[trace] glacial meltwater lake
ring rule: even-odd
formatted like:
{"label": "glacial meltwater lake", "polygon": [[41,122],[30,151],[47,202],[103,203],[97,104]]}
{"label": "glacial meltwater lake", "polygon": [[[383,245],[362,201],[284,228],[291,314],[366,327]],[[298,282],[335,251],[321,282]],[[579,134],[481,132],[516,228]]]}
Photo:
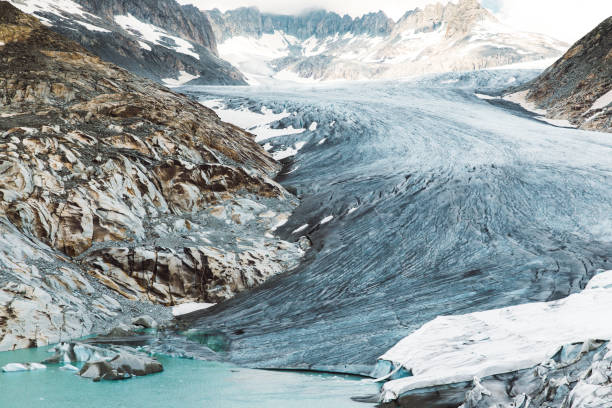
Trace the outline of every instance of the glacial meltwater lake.
{"label": "glacial meltwater lake", "polygon": [[[140,408],[188,408],[293,407],[297,408],[314,407],[365,407],[369,405],[352,401],[349,397],[377,393],[378,387],[369,380],[358,377],[328,374],[257,370],[241,368],[230,364],[161,356],[156,356],[164,367],[164,372],[143,377],[137,377],[123,381],[104,381],[96,383],[89,379],[78,377],[74,372],[60,370],[61,365],[48,365],[46,370],[23,372],[0,373],[0,408],[33,408],[37,407],[52,408]],[[49,357],[48,347],[7,352],[0,352],[0,366],[14,362],[39,362]]]}

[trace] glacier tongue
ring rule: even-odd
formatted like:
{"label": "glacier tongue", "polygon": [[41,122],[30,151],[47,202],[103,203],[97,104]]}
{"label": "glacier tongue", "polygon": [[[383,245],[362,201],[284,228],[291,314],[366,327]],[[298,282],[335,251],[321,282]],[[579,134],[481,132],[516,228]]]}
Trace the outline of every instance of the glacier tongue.
{"label": "glacier tongue", "polygon": [[529,368],[549,359],[565,344],[586,342],[590,339],[612,340],[612,329],[609,312],[612,308],[612,270],[596,275],[589,283],[584,291],[556,301],[531,303],[461,315],[439,316],[402,340],[380,357],[379,363],[387,361],[411,371],[413,375],[388,382],[382,388],[380,397],[382,401],[391,401],[412,390],[429,387],[471,381],[475,376],[480,378]]}

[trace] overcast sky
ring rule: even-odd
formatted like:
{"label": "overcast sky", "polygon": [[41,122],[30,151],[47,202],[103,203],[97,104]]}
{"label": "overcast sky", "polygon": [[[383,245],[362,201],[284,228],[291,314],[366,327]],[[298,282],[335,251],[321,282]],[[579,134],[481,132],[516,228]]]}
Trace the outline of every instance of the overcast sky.
{"label": "overcast sky", "polygon": [[[592,29],[599,23],[612,14],[612,0],[481,0],[482,4],[496,14],[498,18],[508,25],[525,31],[540,32],[570,43],[574,42]],[[243,6],[257,6],[261,11],[288,14],[294,14],[311,8],[323,8],[343,14],[358,16],[371,11],[377,11],[381,9],[392,18],[397,19],[408,10],[436,2],[436,0],[308,0],[301,1],[289,0],[178,0],[183,4],[191,3],[202,9],[218,8],[223,11]]]}

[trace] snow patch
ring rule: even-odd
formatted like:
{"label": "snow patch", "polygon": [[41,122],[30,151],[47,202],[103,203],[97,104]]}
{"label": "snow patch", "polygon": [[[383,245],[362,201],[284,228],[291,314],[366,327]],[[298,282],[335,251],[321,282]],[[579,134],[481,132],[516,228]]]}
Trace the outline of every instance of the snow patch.
{"label": "snow patch", "polygon": [[286,158],[289,157],[296,155],[301,148],[307,143],[305,142],[298,142],[292,147],[287,148],[287,149],[276,152],[273,153],[273,158],[278,161]]}
{"label": "snow patch", "polygon": [[200,101],[201,104],[215,111],[222,121],[228,122],[244,129],[249,130],[257,127],[264,126],[290,116],[290,114],[285,111],[277,114],[268,109],[262,109],[262,113],[255,112],[251,111],[245,107],[239,110],[228,109],[227,107],[221,99],[213,99],[211,100],[204,100]]}
{"label": "snow patch", "polygon": [[148,44],[143,41],[139,40],[138,42],[141,48],[147,50],[147,51],[151,51],[152,49]]}
{"label": "snow patch", "polygon": [[170,87],[177,87],[183,85],[188,82],[194,79],[198,78],[198,76],[192,75],[188,73],[185,71],[180,71],[177,79],[173,78],[168,78],[162,79],[165,85],[169,86]]}
{"label": "snow patch", "polygon": [[524,109],[539,115],[546,115],[546,110],[541,109],[537,108],[536,104],[527,100],[527,95],[529,91],[525,90],[526,91],[522,91],[510,94],[504,95],[503,99],[517,104],[524,108]]}
{"label": "snow patch", "polygon": [[177,305],[172,308],[172,312],[173,316],[178,316],[190,313],[195,311],[202,310],[209,308],[217,304],[214,303],[204,303],[188,302],[190,303],[185,303]]}
{"label": "snow patch", "polygon": [[[118,15],[114,16],[114,20],[119,26],[144,40],[164,47],[169,49],[173,49],[177,52],[185,54],[199,60],[200,58],[198,54],[194,52],[193,45],[189,42],[179,37],[173,36],[166,31],[154,25],[143,22],[132,15],[128,13],[127,15]],[[171,40],[176,45],[170,45],[169,40]],[[142,48],[144,48],[141,43]]]}
{"label": "snow patch", "polygon": [[587,112],[594,110],[602,109],[612,103],[612,89],[605,94],[596,100],[589,110]]}

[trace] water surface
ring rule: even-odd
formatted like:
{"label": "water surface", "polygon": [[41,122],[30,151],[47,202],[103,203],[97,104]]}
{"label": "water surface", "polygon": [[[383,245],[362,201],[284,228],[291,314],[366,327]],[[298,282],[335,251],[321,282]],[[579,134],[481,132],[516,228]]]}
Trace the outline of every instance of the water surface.
{"label": "water surface", "polygon": [[[367,404],[352,402],[350,396],[377,393],[377,386],[362,378],[326,374],[268,371],[239,368],[231,364],[158,356],[164,367],[163,373],[121,381],[95,383],[88,379],[80,378],[72,372],[60,370],[60,365],[49,365],[46,370],[28,372],[0,373],[0,408],[32,408],[36,407],[53,408],[136,408],[140,407],[155,408],[196,408],[287,407],[296,408],[319,407],[367,407]],[[0,366],[13,362],[37,362],[49,357],[48,347],[0,353]]]}

